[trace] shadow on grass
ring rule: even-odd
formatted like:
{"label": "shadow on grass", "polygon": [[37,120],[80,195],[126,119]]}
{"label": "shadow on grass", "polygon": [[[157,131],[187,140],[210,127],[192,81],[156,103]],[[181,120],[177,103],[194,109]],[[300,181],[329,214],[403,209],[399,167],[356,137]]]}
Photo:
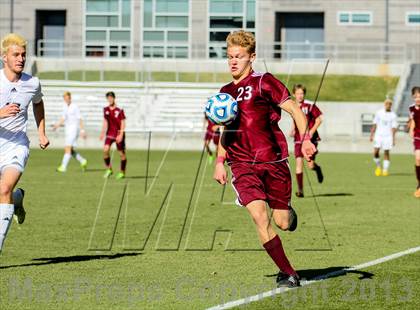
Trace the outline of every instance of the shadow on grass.
{"label": "shadow on grass", "polygon": [[155,176],[146,176],[148,177],[144,176],[127,176],[124,178],[129,179],[147,179],[145,178],[149,179],[158,178]]}
{"label": "shadow on grass", "polygon": [[27,263],[18,265],[0,266],[0,270],[3,269],[13,268],[20,267],[25,267],[38,266],[54,264],[67,263],[79,262],[83,262],[95,260],[110,259],[110,260],[114,259],[118,259],[124,257],[128,257],[142,255],[142,253],[115,253],[117,254],[105,255],[106,254],[100,255],[82,255],[68,256],[60,257],[38,258],[34,258],[31,263]]}
{"label": "shadow on grass", "polygon": [[391,173],[388,175],[392,177],[393,176],[414,176],[414,172],[412,173]]}
{"label": "shadow on grass", "polygon": [[307,198],[322,197],[341,197],[350,196],[354,196],[354,194],[352,193],[326,193],[324,194],[316,194],[312,196],[306,196]]}
{"label": "shadow on grass", "polygon": [[[369,279],[373,279],[374,274],[369,272],[356,270],[347,270],[351,267],[326,267],[328,268],[314,269],[310,269],[296,270],[302,280],[303,279],[308,281],[315,280],[320,280],[339,277],[344,276],[348,274],[355,274],[360,275],[358,280]],[[271,275],[266,275],[266,277],[276,277],[278,274],[273,274]]]}

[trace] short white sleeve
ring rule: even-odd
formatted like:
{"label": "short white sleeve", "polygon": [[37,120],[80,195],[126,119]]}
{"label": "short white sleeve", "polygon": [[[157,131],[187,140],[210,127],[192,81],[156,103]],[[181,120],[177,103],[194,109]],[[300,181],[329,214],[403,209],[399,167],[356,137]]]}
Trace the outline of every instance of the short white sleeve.
{"label": "short white sleeve", "polygon": [[392,123],[392,128],[398,128],[397,116],[394,112],[393,114]]}
{"label": "short white sleeve", "polygon": [[37,103],[41,102],[43,95],[41,90],[41,86],[40,82],[38,78],[36,78],[36,87],[34,95],[32,99],[32,102],[35,104],[39,104]]}
{"label": "short white sleeve", "polygon": [[380,115],[379,117],[380,111],[379,111],[377,112],[376,112],[373,122],[373,124],[378,125],[378,124],[380,121]]}

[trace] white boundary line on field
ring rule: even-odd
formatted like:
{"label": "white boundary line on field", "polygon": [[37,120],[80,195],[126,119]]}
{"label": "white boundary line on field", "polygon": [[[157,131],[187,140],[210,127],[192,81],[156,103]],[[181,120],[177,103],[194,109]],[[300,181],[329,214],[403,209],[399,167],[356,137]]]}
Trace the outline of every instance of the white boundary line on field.
{"label": "white boundary line on field", "polygon": [[[376,265],[414,253],[420,251],[420,246],[412,248],[383,257],[378,259],[350,267],[340,270],[332,272],[316,277],[312,280],[306,281],[301,281],[301,286],[305,286],[313,284],[341,274],[345,274],[347,272],[362,269]],[[241,299],[214,306],[207,309],[208,310],[213,310],[228,309],[258,301],[263,299],[269,297],[289,291],[298,288],[281,287],[283,288],[275,288],[275,289]]]}

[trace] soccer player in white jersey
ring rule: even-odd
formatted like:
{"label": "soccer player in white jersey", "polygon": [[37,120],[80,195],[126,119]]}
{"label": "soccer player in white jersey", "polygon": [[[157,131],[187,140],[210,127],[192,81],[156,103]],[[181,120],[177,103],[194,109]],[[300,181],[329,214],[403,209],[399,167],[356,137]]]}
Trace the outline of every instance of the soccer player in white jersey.
{"label": "soccer player in white jersey", "polygon": [[[370,137],[370,141],[374,143],[374,157],[373,159],[376,165],[375,174],[377,176],[389,176],[390,158],[390,151],[395,144],[395,136],[397,129],[398,125],[397,120],[397,116],[392,110],[392,101],[388,98],[384,103],[384,109],[379,110],[375,115],[371,132]],[[384,152],[383,168],[381,170],[380,151],[381,148]]]}
{"label": "soccer player in white jersey", "polygon": [[67,91],[64,93],[63,97],[65,104],[62,117],[60,119],[57,123],[53,125],[53,130],[57,130],[60,126],[65,125],[65,142],[64,153],[61,165],[57,169],[58,172],[66,172],[68,164],[72,156],[79,162],[81,167],[84,172],[87,167],[87,160],[78,153],[75,149],[77,145],[77,141],[80,132],[81,137],[85,139],[86,135],[84,129],[83,121],[81,116],[79,107],[74,103],[72,101],[71,97],[71,93]]}
{"label": "soccer player in white jersey", "polygon": [[23,205],[24,192],[21,188],[13,192],[24,170],[29,154],[29,140],[26,134],[28,115],[28,106],[32,101],[34,114],[38,130],[39,145],[43,150],[50,144],[45,132],[44,104],[43,103],[40,83],[38,79],[23,72],[26,59],[26,40],[19,35],[11,33],[5,36],[1,41],[0,48],[4,69],[0,70],[0,253],[9,229],[13,215],[19,224],[23,223],[26,214]]}

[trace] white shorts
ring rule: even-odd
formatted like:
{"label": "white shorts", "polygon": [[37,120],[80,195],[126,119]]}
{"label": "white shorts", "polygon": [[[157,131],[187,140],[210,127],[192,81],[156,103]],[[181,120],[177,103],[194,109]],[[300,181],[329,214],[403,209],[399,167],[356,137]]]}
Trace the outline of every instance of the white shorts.
{"label": "white shorts", "polygon": [[18,144],[14,144],[13,143],[2,145],[0,152],[0,175],[7,168],[14,168],[22,173],[24,171],[27,161],[29,157],[29,147],[25,145]]}
{"label": "white shorts", "polygon": [[392,136],[386,137],[388,136],[379,136],[374,138],[374,148],[377,148],[385,150],[391,150],[393,146],[393,141]]}
{"label": "white shorts", "polygon": [[77,145],[77,140],[79,135],[79,131],[78,128],[71,128],[67,129],[66,127],[65,134],[65,146],[69,146],[76,147]]}

